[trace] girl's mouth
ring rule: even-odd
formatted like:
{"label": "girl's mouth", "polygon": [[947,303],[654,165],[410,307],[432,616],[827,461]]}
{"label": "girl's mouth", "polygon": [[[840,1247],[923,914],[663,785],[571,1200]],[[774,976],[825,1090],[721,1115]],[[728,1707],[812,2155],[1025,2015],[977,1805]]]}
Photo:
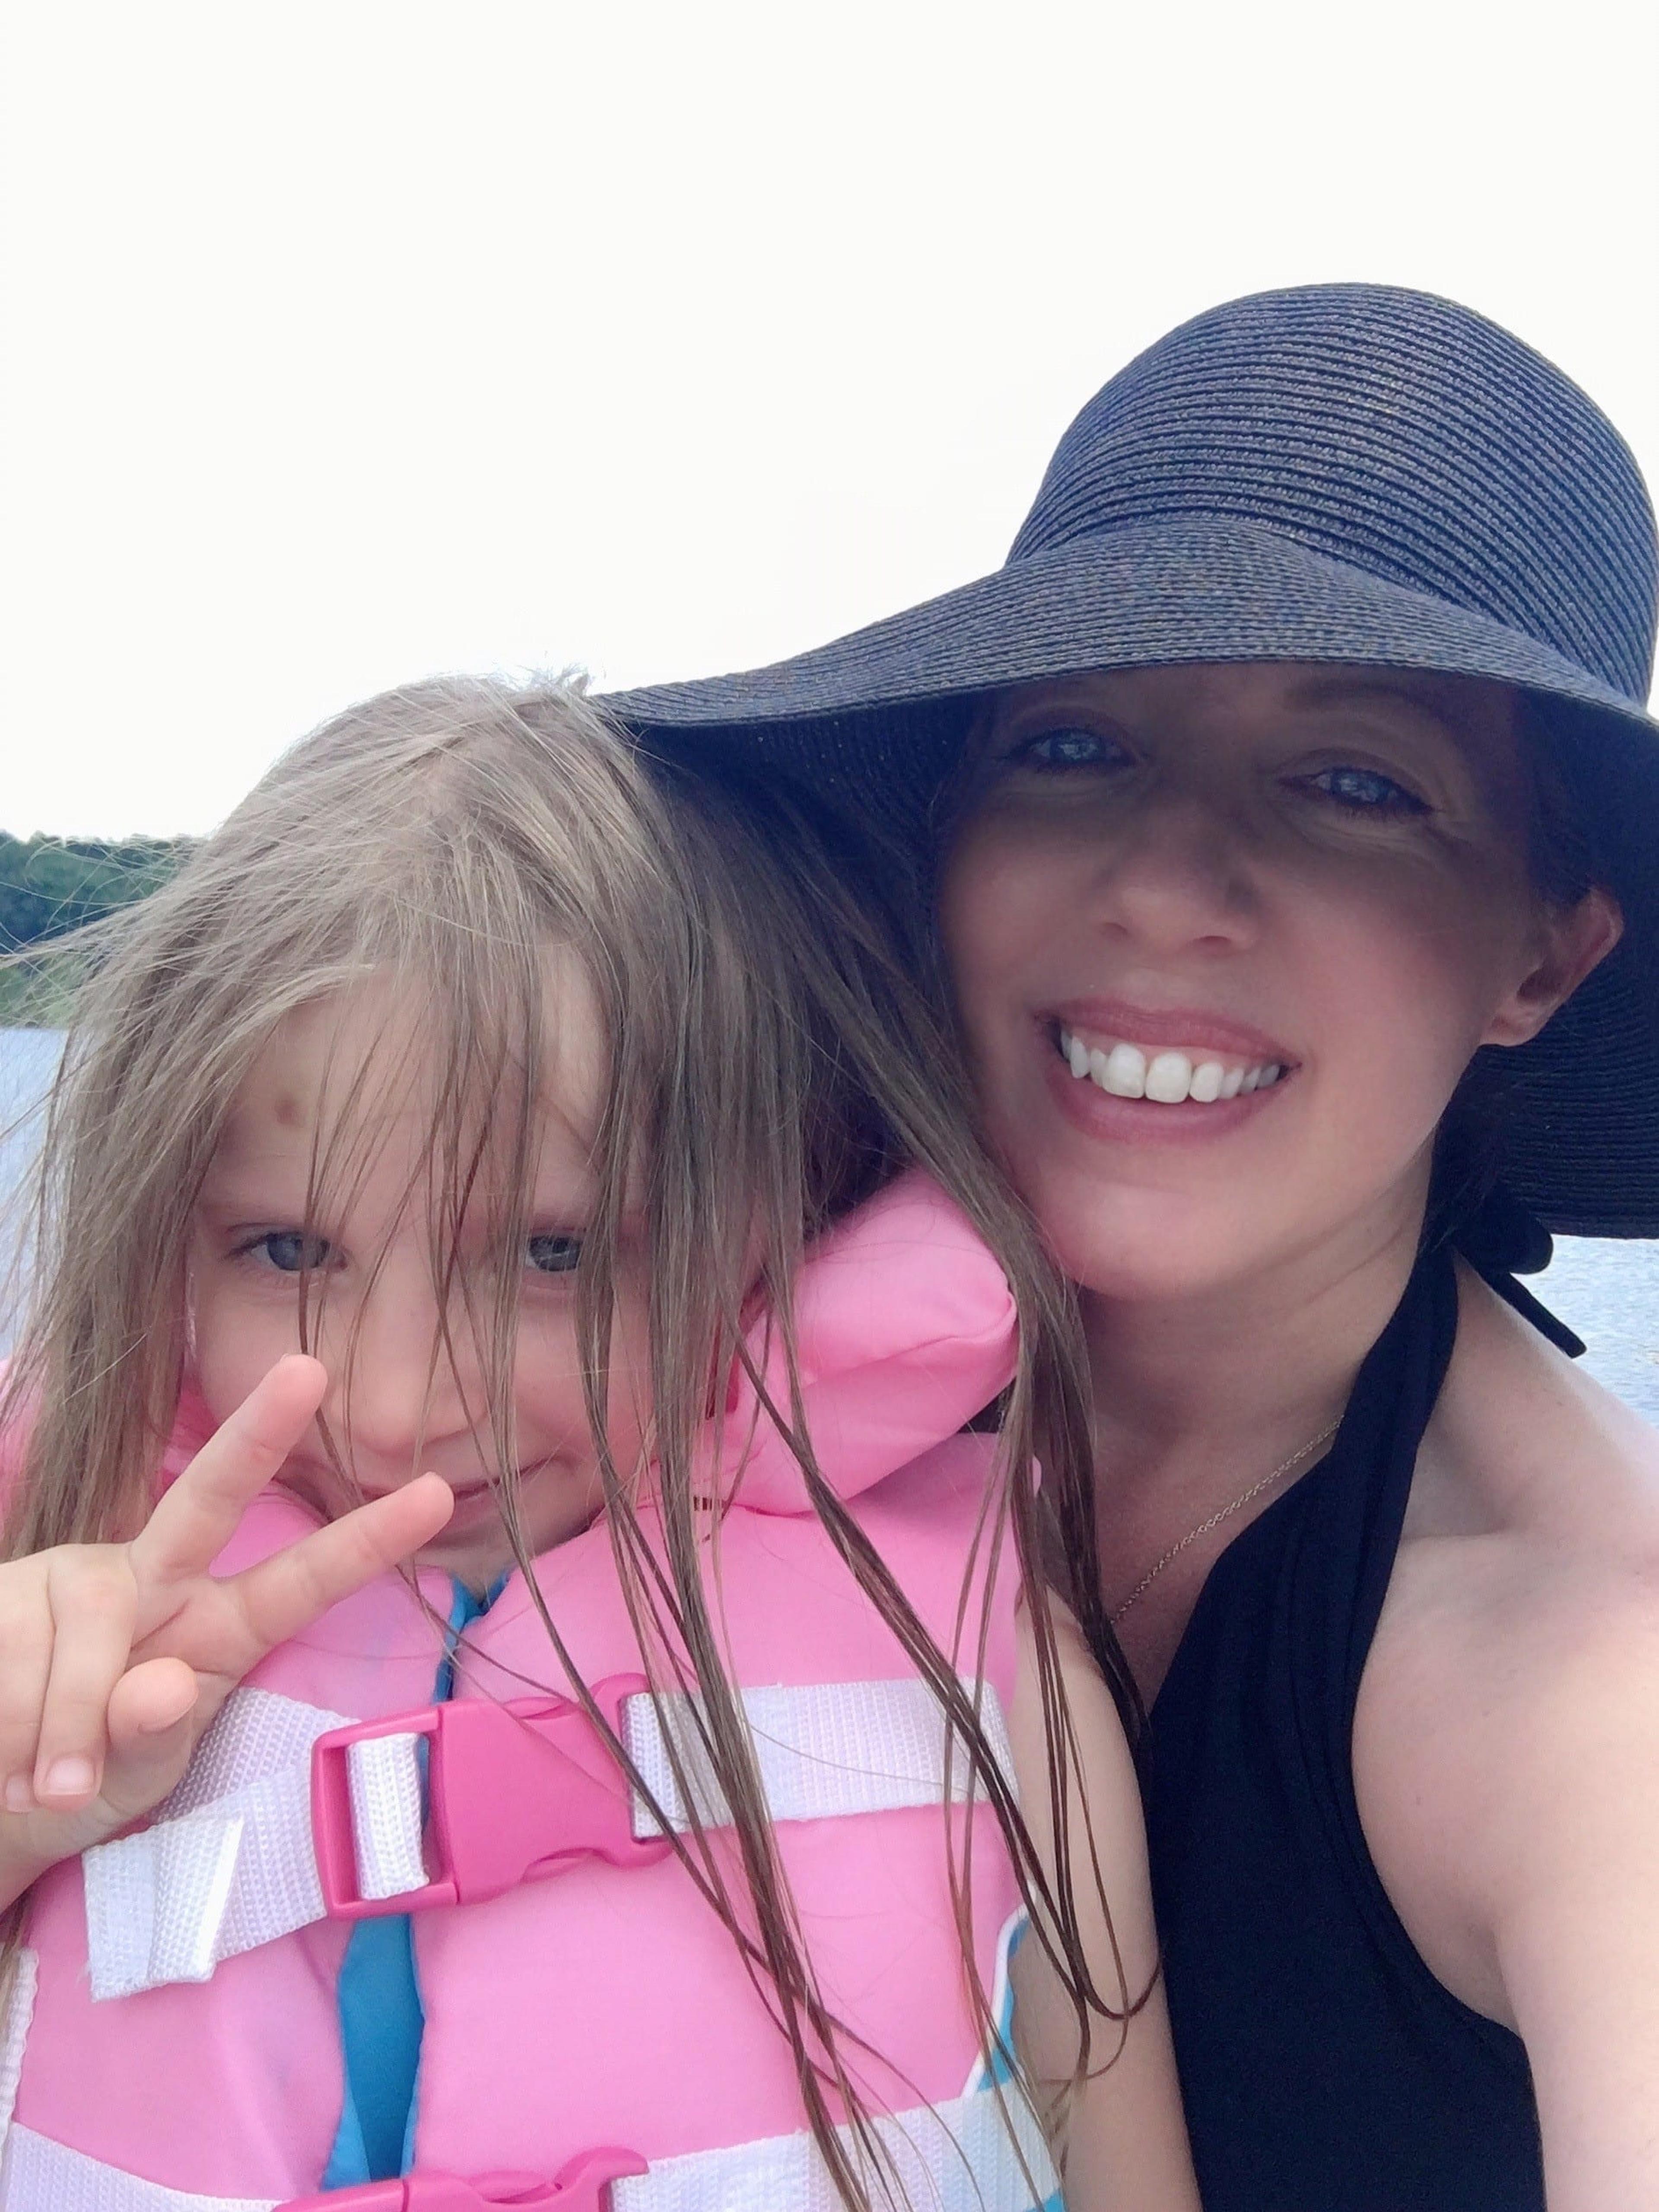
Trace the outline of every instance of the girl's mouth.
{"label": "girl's mouth", "polygon": [[1250,1060],[1194,1044],[1173,1047],[1139,1044],[1126,1038],[1085,1035],[1057,1020],[1048,1026],[1052,1045],[1076,1082],[1091,1084],[1109,1097],[1170,1105],[1219,1103],[1280,1085],[1294,1070],[1279,1060]]}
{"label": "girl's mouth", "polygon": [[456,1511],[459,1511],[495,1492],[497,1486],[487,1480],[479,1480],[466,1483],[449,1484]]}

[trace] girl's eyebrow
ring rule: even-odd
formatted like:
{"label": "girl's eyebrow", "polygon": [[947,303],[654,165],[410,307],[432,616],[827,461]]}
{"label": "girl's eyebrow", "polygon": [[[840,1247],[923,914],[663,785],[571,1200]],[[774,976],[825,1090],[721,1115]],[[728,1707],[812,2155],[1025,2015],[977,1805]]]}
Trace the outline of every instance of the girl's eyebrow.
{"label": "girl's eyebrow", "polygon": [[291,1196],[295,1182],[302,1193],[308,1184],[308,1159],[249,1150],[229,1160],[216,1160],[210,1164],[202,1182],[198,1203],[218,1211],[253,1200],[283,1200]]}

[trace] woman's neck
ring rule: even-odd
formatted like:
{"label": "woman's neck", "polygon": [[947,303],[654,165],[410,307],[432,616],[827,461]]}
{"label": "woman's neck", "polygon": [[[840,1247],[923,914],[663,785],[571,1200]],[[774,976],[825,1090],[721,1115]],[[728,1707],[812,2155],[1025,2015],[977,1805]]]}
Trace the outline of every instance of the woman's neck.
{"label": "woman's neck", "polygon": [[1399,1302],[1419,1248],[1420,1198],[1310,1250],[1260,1267],[1243,1280],[1182,1297],[1120,1299],[1085,1293],[1083,1316],[1093,1382],[1097,1543],[1102,1592],[1147,1705],[1155,1698],[1212,1565],[1231,1542],[1318,1460],[1317,1444],[1340,1416],[1357,1371]]}
{"label": "woman's neck", "polygon": [[1096,1431],[1103,1479],[1109,1485],[1113,1470],[1210,1457],[1213,1449],[1231,1466],[1241,1465],[1256,1440],[1269,1461],[1276,1445],[1288,1451],[1338,1415],[1358,1366],[1398,1303],[1415,1257],[1420,1233],[1420,1204],[1397,1204],[1308,1250],[1292,1253],[1237,1280],[1169,1297],[1127,1298],[1084,1292],[1083,1316],[1096,1401]]}

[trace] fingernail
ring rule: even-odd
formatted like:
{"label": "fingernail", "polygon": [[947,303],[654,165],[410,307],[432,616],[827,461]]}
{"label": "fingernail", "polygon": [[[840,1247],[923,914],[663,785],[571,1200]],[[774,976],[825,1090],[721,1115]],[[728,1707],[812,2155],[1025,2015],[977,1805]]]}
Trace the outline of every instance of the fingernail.
{"label": "fingernail", "polygon": [[43,1794],[51,1796],[72,1796],[89,1792],[94,1786],[94,1772],[92,1762],[83,1756],[58,1758],[47,1769],[44,1778]]}
{"label": "fingernail", "polygon": [[32,1808],[35,1801],[29,1776],[23,1774],[14,1774],[7,1778],[3,1789],[3,1803],[6,1810],[15,1813],[26,1812]]}

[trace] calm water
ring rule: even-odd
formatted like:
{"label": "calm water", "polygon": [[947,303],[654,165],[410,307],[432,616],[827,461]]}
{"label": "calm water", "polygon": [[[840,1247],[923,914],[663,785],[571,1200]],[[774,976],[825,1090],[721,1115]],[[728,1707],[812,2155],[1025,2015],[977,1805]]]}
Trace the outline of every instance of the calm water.
{"label": "calm water", "polygon": [[[1659,1422],[1659,1244],[1560,1238],[1551,1269],[1528,1285],[1587,1341],[1586,1364],[1604,1382],[1650,1418]],[[32,1153],[39,1115],[32,1114],[52,1077],[58,1042],[52,1032],[0,1030],[0,1221],[7,1233],[8,1256],[17,1223],[14,1197]],[[12,1316],[0,1309],[0,1350],[9,1340]]]}

